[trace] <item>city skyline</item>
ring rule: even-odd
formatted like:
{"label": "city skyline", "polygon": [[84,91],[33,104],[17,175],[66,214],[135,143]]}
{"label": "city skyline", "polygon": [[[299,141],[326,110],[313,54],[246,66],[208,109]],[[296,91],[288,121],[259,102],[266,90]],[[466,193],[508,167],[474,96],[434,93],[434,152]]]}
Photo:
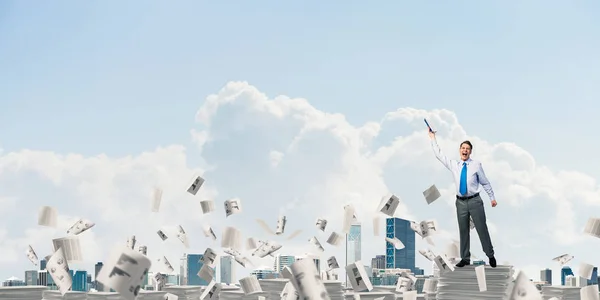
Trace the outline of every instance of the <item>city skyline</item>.
{"label": "city skyline", "polygon": [[[202,253],[208,247],[219,249],[224,227],[238,227],[244,239],[272,240],[283,244],[282,252],[297,255],[318,251],[306,242],[315,235],[326,249],[321,257],[336,256],[341,263],[346,249],[325,243],[332,231],[343,235],[343,206],[353,204],[362,227],[362,262],[382,253],[383,234],[375,235],[372,220],[381,198],[392,193],[401,200],[395,217],[416,221],[435,219],[440,229],[434,239],[436,252],[440,253],[458,236],[451,174],[433,157],[423,118],[435,129],[442,149],[449,157],[458,158],[457,147],[466,138],[473,143],[473,158],[481,162],[498,198],[498,206],[492,209],[488,198],[483,196],[489,228],[498,263],[507,262],[535,278],[544,267],[552,268],[553,282],[560,282],[560,268],[551,259],[566,252],[576,256],[572,266],[597,262],[597,238],[582,233],[586,222],[600,206],[600,162],[594,159],[600,144],[588,131],[600,126],[595,110],[600,92],[600,25],[598,4],[588,1],[559,1],[430,3],[390,1],[378,5],[320,1],[273,3],[261,0],[241,3],[199,1],[174,4],[155,0],[121,3],[102,1],[42,2],[33,7],[25,1],[1,1],[2,20],[0,58],[0,227],[0,278],[21,277],[30,264],[24,252],[30,244],[41,258],[54,252],[51,239],[67,237],[67,230],[83,217],[96,225],[80,234],[81,261],[72,264],[72,269],[90,269],[97,261],[107,261],[114,246],[123,245],[132,234],[146,247],[152,263],[165,255],[175,267],[183,252]],[[43,206],[53,206],[58,212],[56,227],[37,226],[37,212]],[[286,233],[272,236],[256,223],[261,218],[274,230],[279,214],[287,217]],[[241,202],[244,212],[226,217],[223,202],[236,196]],[[195,197],[185,190],[195,174],[207,180]],[[422,192],[435,183],[442,197],[428,205]],[[163,190],[160,210],[152,212],[152,194],[155,187]],[[470,243],[473,256],[486,259],[476,238]],[[214,199],[214,211],[203,215],[200,202]],[[417,254],[415,264],[431,274],[431,264]],[[181,225],[189,236],[189,249],[176,236]],[[318,217],[330,221],[324,233],[313,226]],[[202,234],[207,223],[213,228],[217,241]],[[252,257],[254,265],[271,265],[273,260]],[[253,270],[239,267],[237,277],[242,278]],[[431,247],[418,237],[415,249]],[[303,230],[296,238],[286,240],[295,230]],[[163,241],[156,231],[161,230],[170,238]]]}

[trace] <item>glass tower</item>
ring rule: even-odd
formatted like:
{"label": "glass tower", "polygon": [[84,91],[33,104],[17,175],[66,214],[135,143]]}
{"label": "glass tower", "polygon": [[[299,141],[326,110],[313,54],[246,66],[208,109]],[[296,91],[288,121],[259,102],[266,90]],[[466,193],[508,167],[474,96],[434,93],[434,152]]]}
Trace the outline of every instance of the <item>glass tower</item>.
{"label": "glass tower", "polygon": [[346,243],[347,244],[346,251],[346,265],[356,262],[361,260],[361,224],[357,222],[353,223],[350,228],[349,234],[347,234]]}
{"label": "glass tower", "polygon": [[386,268],[396,268],[409,269],[414,273],[416,272],[415,263],[415,237],[416,233],[410,228],[410,221],[398,218],[386,218],[386,237],[391,238],[398,238],[406,247],[402,249],[395,249],[393,244],[386,242]]}

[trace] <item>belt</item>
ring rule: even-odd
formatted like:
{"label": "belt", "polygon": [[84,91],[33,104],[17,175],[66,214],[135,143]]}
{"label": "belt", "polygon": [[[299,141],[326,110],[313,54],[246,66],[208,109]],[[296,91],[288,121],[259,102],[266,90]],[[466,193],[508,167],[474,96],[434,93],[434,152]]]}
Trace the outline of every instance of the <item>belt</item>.
{"label": "belt", "polygon": [[472,199],[479,196],[479,193],[476,193],[476,194],[469,196],[458,196],[457,194],[456,198],[460,200],[467,200]]}

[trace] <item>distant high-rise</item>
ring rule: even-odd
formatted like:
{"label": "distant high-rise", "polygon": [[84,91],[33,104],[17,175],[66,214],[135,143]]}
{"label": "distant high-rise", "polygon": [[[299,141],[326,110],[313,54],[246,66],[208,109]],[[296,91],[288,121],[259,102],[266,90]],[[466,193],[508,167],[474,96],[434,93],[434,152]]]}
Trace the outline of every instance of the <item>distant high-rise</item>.
{"label": "distant high-rise", "polygon": [[574,274],[571,268],[567,266],[564,266],[561,270],[561,285],[564,286],[565,286],[566,282],[566,277],[569,276],[574,276]]}
{"label": "distant high-rise", "polygon": [[48,285],[47,278],[49,277],[47,271],[48,270],[42,270],[38,272],[38,285],[42,286],[46,286]]}
{"label": "distant high-rise", "polygon": [[280,273],[284,267],[288,267],[289,266],[295,262],[295,256],[285,255],[281,255],[279,254],[275,257],[273,270],[277,273]]}
{"label": "distant high-rise", "polygon": [[16,277],[11,277],[4,281],[2,285],[6,287],[7,286],[24,286],[26,285],[25,281],[22,280]]}
{"label": "distant high-rise", "polygon": [[104,291],[104,285],[101,283],[97,281],[97,278],[99,273],[103,266],[103,263],[101,262],[97,262],[95,265],[94,280],[95,284],[95,289],[98,291]]}
{"label": "distant high-rise", "polygon": [[398,238],[406,247],[402,249],[396,249],[392,243],[386,242],[386,268],[391,269],[395,268],[408,269],[415,273],[415,237],[416,233],[410,228],[410,221],[398,218],[386,218],[386,236],[389,238]]}
{"label": "distant high-rise", "polygon": [[415,267],[414,274],[415,275],[425,276],[424,275],[424,269],[418,268],[420,267]]}
{"label": "distant high-rise", "polygon": [[385,259],[385,255],[376,255],[376,257],[371,259],[373,260],[371,262],[371,267],[374,269],[385,269],[385,263],[386,263]]}
{"label": "distant high-rise", "polygon": [[221,275],[220,281],[221,283],[230,284],[234,283],[235,281],[235,270],[236,264],[235,260],[233,256],[225,255],[227,256],[221,256],[220,259],[220,277]]}
{"label": "distant high-rise", "polygon": [[72,276],[72,290],[75,291],[86,292],[88,291],[87,278],[87,271],[83,270],[77,270]]}
{"label": "distant high-rise", "polygon": [[186,269],[187,285],[192,286],[206,286],[210,283],[201,278],[197,275],[204,264],[201,260],[202,260],[203,256],[202,254],[186,254],[186,264],[187,268]]}
{"label": "distant high-rise", "polygon": [[251,275],[253,275],[257,277],[257,279],[268,279],[275,278],[276,273],[274,270],[267,267],[262,267],[256,269],[251,272]]}
{"label": "distant high-rise", "polygon": [[587,281],[587,285],[597,285],[598,283],[598,268],[594,266],[591,279]]}
{"label": "distant high-rise", "polygon": [[349,234],[346,235],[346,265],[356,262],[361,260],[361,224],[355,219],[350,228]]}
{"label": "distant high-rise", "polygon": [[41,259],[43,260],[40,260],[40,271],[45,270],[46,268],[47,261],[45,259]]}
{"label": "distant high-rise", "polygon": [[187,285],[187,255],[185,252],[180,260],[180,268],[179,285],[183,286],[186,285]]}
{"label": "distant high-rise", "polygon": [[540,281],[544,281],[548,283],[550,285],[552,285],[552,270],[550,269],[540,270]]}
{"label": "distant high-rise", "polygon": [[25,271],[25,282],[27,286],[33,286],[38,285],[38,270],[27,270],[29,271]]}

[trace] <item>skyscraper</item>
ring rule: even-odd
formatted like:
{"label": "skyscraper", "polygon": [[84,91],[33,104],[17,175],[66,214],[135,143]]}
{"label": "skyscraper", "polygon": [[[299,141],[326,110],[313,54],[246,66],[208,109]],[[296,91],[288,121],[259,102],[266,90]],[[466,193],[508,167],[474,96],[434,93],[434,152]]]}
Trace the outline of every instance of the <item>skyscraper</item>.
{"label": "skyscraper", "polygon": [[552,270],[550,269],[540,270],[540,281],[544,281],[548,283],[550,286],[552,283]]}
{"label": "skyscraper", "polygon": [[361,225],[356,219],[352,225],[351,225],[349,233],[346,237],[346,265],[356,262],[361,260]]}
{"label": "skyscraper", "polygon": [[597,285],[598,283],[598,268],[594,266],[591,279],[587,281],[587,285]]}
{"label": "skyscraper", "polygon": [[75,291],[86,292],[88,291],[87,278],[87,271],[83,270],[77,270],[72,276],[72,290]]}
{"label": "skyscraper", "polygon": [[386,218],[386,236],[389,238],[397,238],[403,242],[406,248],[396,250],[393,244],[386,242],[386,268],[395,268],[410,269],[414,274],[415,270],[415,237],[416,233],[410,228],[410,221],[398,218]]}
{"label": "skyscraper", "polygon": [[101,283],[97,281],[97,278],[99,273],[103,266],[103,263],[101,262],[97,262],[95,265],[94,281],[95,289],[98,291],[104,291],[104,285]]}
{"label": "skyscraper", "polygon": [[564,266],[561,270],[561,285],[564,286],[565,286],[566,281],[566,277],[569,276],[574,276],[574,274],[569,266]]}
{"label": "skyscraper", "polygon": [[277,273],[280,273],[284,267],[289,266],[295,262],[295,256],[285,255],[281,255],[279,254],[275,257],[273,270]]}
{"label": "skyscraper", "polygon": [[36,270],[27,270],[29,271],[25,271],[25,282],[27,286],[33,286],[38,285],[38,271]]}
{"label": "skyscraper", "polygon": [[45,259],[41,259],[43,260],[40,260],[40,271],[42,271],[46,269],[46,267],[47,261]]}
{"label": "skyscraper", "polygon": [[221,256],[220,259],[220,277],[221,275],[220,281],[221,283],[230,284],[231,284],[235,282],[235,263],[236,263],[233,256],[232,256],[226,255],[228,256]]}
{"label": "skyscraper", "polygon": [[385,269],[385,265],[386,261],[385,259],[385,255],[376,255],[376,257],[372,259],[371,264],[372,268],[375,269]]}
{"label": "skyscraper", "polygon": [[197,275],[200,270],[204,264],[201,260],[202,260],[203,256],[202,254],[186,254],[186,264],[187,268],[186,269],[187,285],[194,286],[207,286],[209,283],[205,280],[201,278]]}

